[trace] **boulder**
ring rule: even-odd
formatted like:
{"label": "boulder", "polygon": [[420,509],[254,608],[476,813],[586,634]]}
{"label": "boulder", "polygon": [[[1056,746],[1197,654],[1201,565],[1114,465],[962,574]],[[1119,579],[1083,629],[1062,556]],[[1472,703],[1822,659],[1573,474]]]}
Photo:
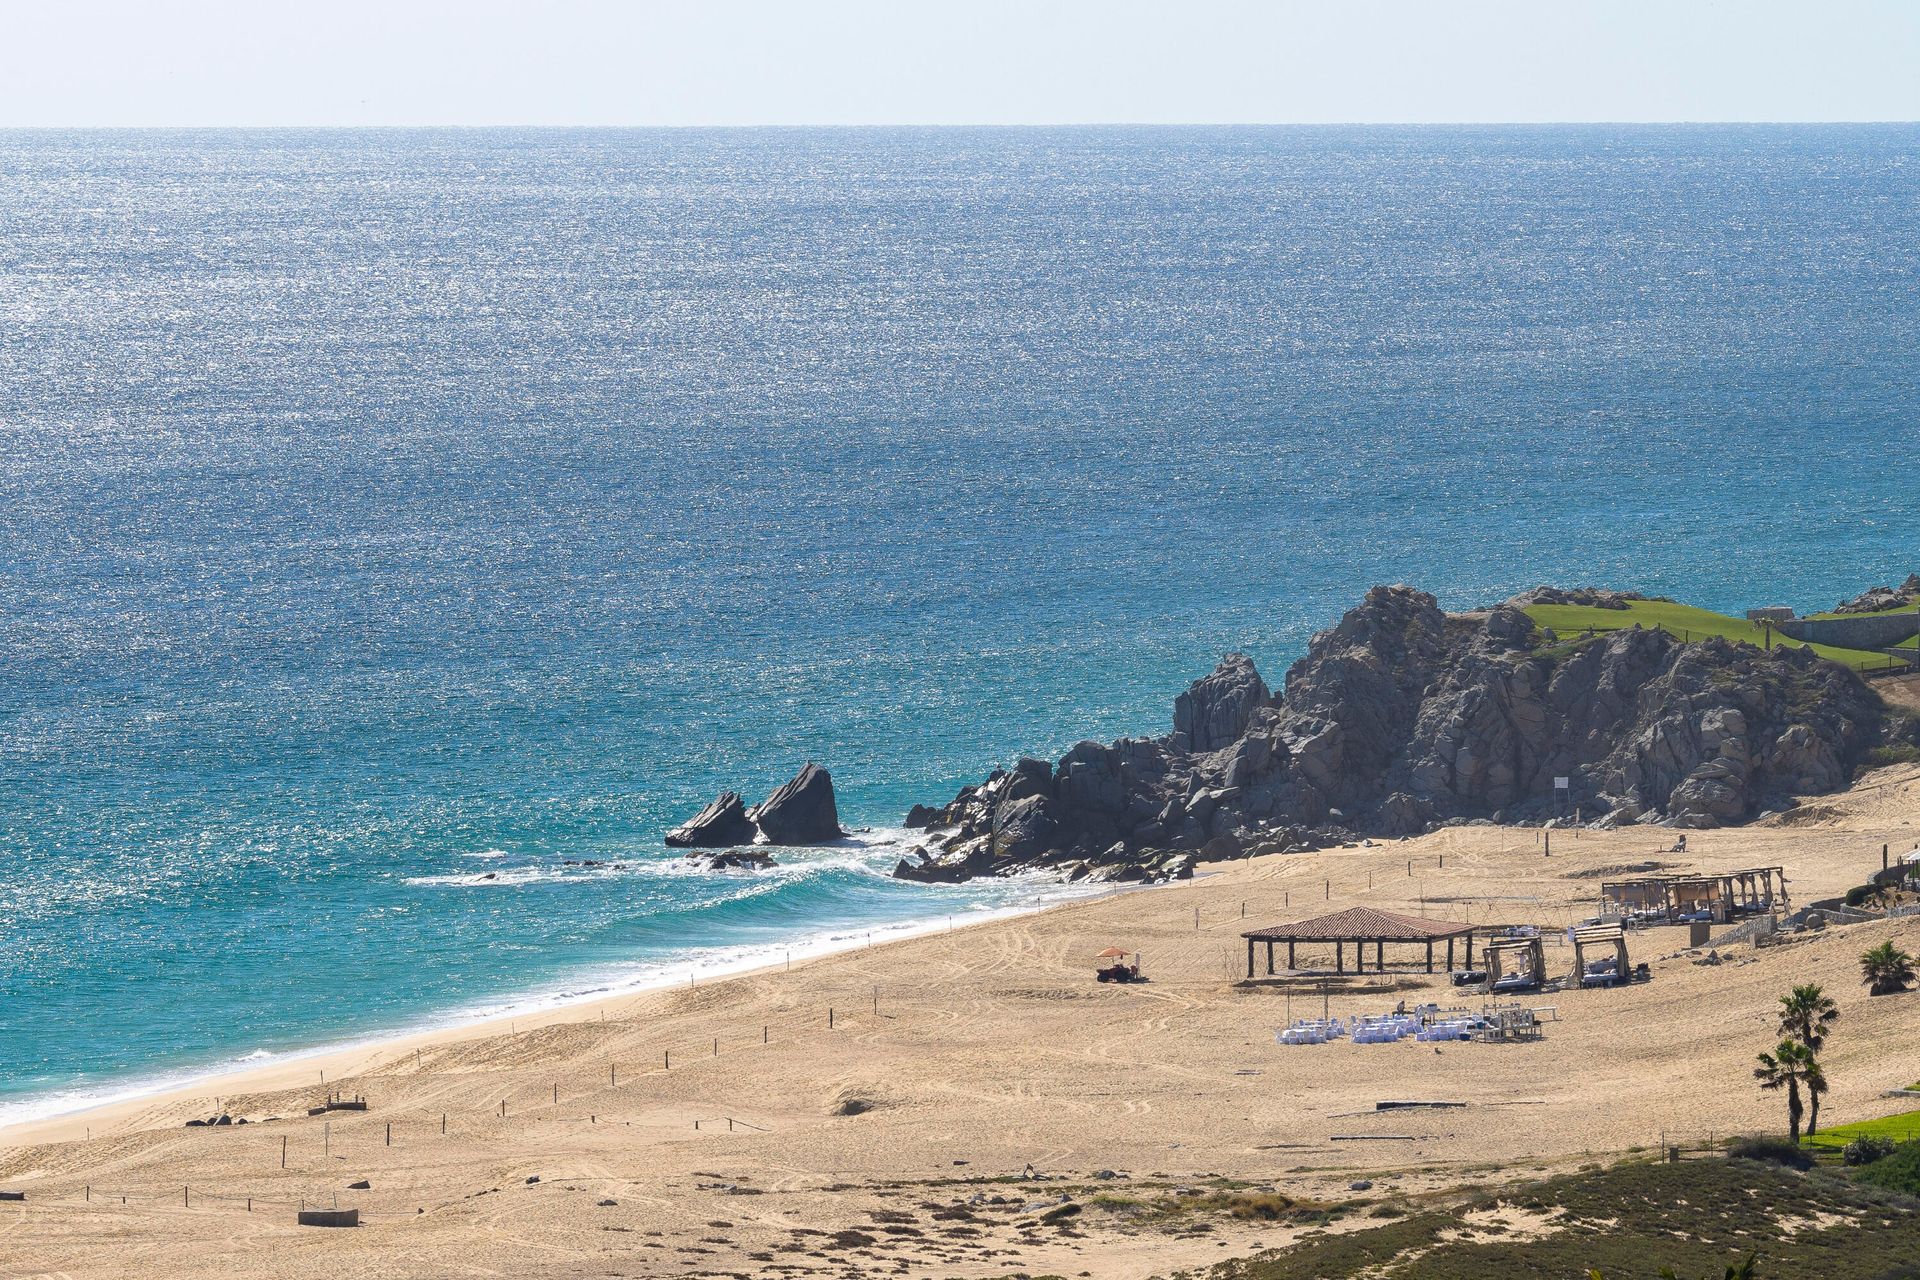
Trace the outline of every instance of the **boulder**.
{"label": "boulder", "polygon": [[747,814],[767,843],[775,845],[813,845],[841,839],[845,834],[839,823],[831,776],[827,771],[809,760],[795,776]]}
{"label": "boulder", "polygon": [[722,847],[752,842],[755,836],[755,827],[748,815],[742,798],[734,791],[726,791],[710,803],[691,820],[669,832],[664,839],[669,847]]}
{"label": "boulder", "polygon": [[997,863],[1024,864],[1049,851],[1056,828],[1051,802],[1044,796],[1028,795],[997,806],[992,825],[992,852]]}
{"label": "boulder", "polygon": [[756,849],[746,848],[736,848],[715,852],[694,851],[686,855],[688,860],[714,871],[744,870],[753,871],[773,869],[777,864],[770,854]]}

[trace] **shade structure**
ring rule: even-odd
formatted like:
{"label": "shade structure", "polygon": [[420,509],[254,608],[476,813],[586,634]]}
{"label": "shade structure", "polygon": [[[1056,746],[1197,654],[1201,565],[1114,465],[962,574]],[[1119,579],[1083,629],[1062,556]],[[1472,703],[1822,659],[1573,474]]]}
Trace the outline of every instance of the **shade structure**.
{"label": "shade structure", "polygon": [[1130,953],[1119,947],[1109,947],[1097,953],[1096,959],[1109,959],[1124,958]]}
{"label": "shade structure", "polygon": [[1243,932],[1248,946],[1248,978],[1254,977],[1256,945],[1266,944],[1268,975],[1275,973],[1275,945],[1284,942],[1288,949],[1288,969],[1295,968],[1295,945],[1300,942],[1332,942],[1335,947],[1335,972],[1345,972],[1344,948],[1349,942],[1355,946],[1356,971],[1365,971],[1365,944],[1374,944],[1374,967],[1380,972],[1385,970],[1385,947],[1387,943],[1425,945],[1425,970],[1432,973],[1435,959],[1434,944],[1443,940],[1447,943],[1446,964],[1452,968],[1454,939],[1466,938],[1467,964],[1472,964],[1473,926],[1467,923],[1415,917],[1369,907],[1355,907],[1306,920]]}

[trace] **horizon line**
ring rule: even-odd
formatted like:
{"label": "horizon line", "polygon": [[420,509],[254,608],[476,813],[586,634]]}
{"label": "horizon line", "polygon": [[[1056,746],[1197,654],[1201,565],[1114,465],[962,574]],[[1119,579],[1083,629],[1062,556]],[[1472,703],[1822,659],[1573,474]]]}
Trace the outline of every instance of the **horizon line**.
{"label": "horizon line", "polygon": [[361,131],[599,130],[699,132],[724,131],[804,131],[1142,129],[1352,129],[1632,127],[1655,128],[1712,127],[1840,127],[1917,125],[1920,118],[1835,118],[1831,119],[1610,119],[1401,121],[1383,120],[1272,121],[1200,121],[900,122],[755,122],[699,123],[488,122],[176,123],[0,124],[0,133],[115,131],[151,132],[226,131]]}

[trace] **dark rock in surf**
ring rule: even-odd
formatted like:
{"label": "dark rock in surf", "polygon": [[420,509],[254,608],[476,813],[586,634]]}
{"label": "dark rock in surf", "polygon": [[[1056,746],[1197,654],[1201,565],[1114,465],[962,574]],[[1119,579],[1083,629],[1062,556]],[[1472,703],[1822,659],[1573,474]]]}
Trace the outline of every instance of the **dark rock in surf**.
{"label": "dark rock in surf", "polygon": [[754,840],[756,832],[742,799],[737,793],[728,790],[706,806],[693,819],[668,833],[663,840],[669,847],[720,847],[749,843]]}
{"label": "dark rock in surf", "polygon": [[775,845],[808,845],[824,843],[843,838],[845,834],[839,823],[831,777],[828,771],[809,760],[795,776],[747,814],[767,843]]}
{"label": "dark rock in surf", "polygon": [[760,871],[774,868],[777,864],[770,854],[754,849],[735,848],[717,852],[695,851],[686,855],[688,861],[696,863],[710,870],[720,871],[735,870]]}

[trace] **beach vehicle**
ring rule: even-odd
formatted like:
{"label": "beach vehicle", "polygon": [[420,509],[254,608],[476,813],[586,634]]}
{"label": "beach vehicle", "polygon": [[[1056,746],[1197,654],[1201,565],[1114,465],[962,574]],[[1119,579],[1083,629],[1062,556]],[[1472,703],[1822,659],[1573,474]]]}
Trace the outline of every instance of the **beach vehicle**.
{"label": "beach vehicle", "polygon": [[1133,953],[1132,963],[1128,963],[1128,952],[1118,947],[1110,947],[1097,954],[1096,978],[1101,983],[1116,982],[1122,983],[1143,982],[1147,980],[1141,973],[1138,953]]}

